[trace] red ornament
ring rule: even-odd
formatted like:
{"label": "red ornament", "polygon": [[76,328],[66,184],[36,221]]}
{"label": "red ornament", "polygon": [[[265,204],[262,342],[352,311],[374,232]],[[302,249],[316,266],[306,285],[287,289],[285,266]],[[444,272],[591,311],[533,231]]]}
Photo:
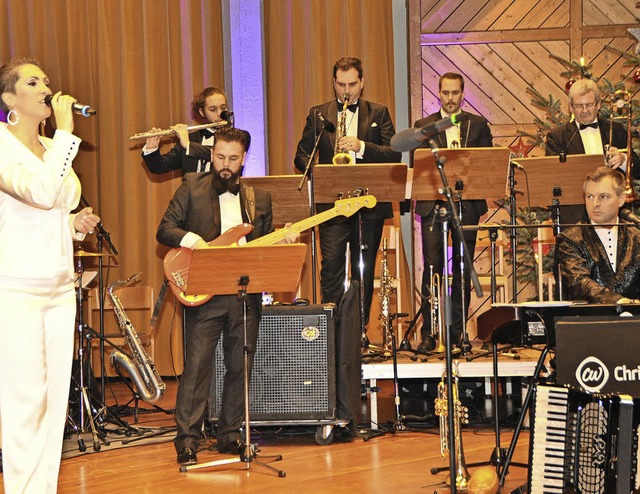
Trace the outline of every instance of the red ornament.
{"label": "red ornament", "polygon": [[637,69],[634,73],[632,77],[633,81],[636,83],[640,84],[640,69]]}
{"label": "red ornament", "polygon": [[571,79],[566,83],[565,88],[565,92],[568,93],[571,87],[576,81],[575,79]]}
{"label": "red ornament", "polygon": [[528,153],[536,146],[532,145],[528,145],[524,143],[522,137],[519,137],[518,142],[508,148],[515,154],[516,158],[524,158],[528,157]]}

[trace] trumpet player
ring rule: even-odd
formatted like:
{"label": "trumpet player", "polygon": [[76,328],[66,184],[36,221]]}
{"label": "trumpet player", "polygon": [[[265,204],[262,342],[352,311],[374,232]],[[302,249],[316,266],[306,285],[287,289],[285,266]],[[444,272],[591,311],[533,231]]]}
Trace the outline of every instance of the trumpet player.
{"label": "trumpet player", "polygon": [[[311,108],[300,140],[298,144],[294,162],[297,169],[303,172],[314,147],[316,136],[325,121],[325,130],[318,145],[318,158],[320,164],[331,164],[337,148],[340,154],[350,154],[352,163],[380,163],[399,162],[402,154],[392,150],[389,144],[395,130],[388,108],[383,105],[364,100],[361,96],[364,86],[363,67],[361,59],[353,57],[343,57],[333,65],[333,84],[335,99]],[[352,278],[359,279],[359,245],[367,246],[363,256],[365,324],[368,320],[373,291],[375,261],[381,238],[384,220],[392,217],[392,204],[379,202],[377,206],[362,213],[363,223],[363,239],[358,238],[357,214],[349,218],[341,217],[335,218],[319,225],[322,260],[320,277],[323,301],[327,303],[338,303],[344,291],[345,266],[344,256],[349,242],[352,271]],[[338,137],[336,130],[342,116],[344,133]],[[318,211],[325,211],[331,207],[326,205],[318,205]]]}
{"label": "trumpet player", "polygon": [[[569,106],[574,116],[574,120],[564,125],[554,128],[546,136],[546,155],[560,155],[560,161],[565,161],[566,155],[587,154],[602,154],[605,158],[605,165],[624,173],[629,165],[626,154],[620,150],[627,147],[627,131],[622,123],[599,117],[601,106],[601,95],[600,90],[596,82],[590,79],[579,79],[569,89]],[[586,219],[584,206],[580,205],[566,205],[561,208],[562,223],[576,223],[581,220]],[[640,178],[640,160],[636,154],[632,152],[634,178]]]}
{"label": "trumpet player", "polygon": [[[148,137],[142,151],[142,157],[149,171],[154,174],[161,174],[176,170],[181,170],[183,174],[191,172],[209,172],[211,168],[210,152],[204,153],[194,151],[190,153],[190,144],[193,142],[207,146],[212,147],[214,142],[215,129],[202,129],[189,133],[187,125],[180,123],[171,127],[179,138],[179,142],[166,154],[160,154],[160,136]],[[215,124],[225,120],[221,114],[228,111],[226,94],[221,89],[214,87],[206,87],[199,94],[195,95],[192,104],[192,114],[194,119],[203,123]],[[155,127],[150,129],[149,133],[159,132],[161,129]]]}

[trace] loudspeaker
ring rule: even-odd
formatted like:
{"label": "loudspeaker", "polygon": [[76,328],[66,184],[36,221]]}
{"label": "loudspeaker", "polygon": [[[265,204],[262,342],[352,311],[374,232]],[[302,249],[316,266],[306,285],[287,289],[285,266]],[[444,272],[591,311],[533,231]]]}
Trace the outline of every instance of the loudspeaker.
{"label": "loudspeaker", "polygon": [[[336,415],[336,337],[335,304],[300,306],[273,306],[263,307],[256,352],[250,384],[250,418],[252,423],[334,419]],[[216,349],[213,375],[210,389],[208,419],[214,421],[219,417],[225,369],[221,339]]]}

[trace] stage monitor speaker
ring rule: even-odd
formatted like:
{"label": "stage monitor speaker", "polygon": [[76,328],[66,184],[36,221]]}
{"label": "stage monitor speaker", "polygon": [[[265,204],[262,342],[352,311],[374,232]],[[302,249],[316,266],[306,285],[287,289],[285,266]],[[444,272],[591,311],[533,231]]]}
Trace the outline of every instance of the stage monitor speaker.
{"label": "stage monitor speaker", "polygon": [[[298,421],[333,420],[336,416],[336,342],[335,304],[300,306],[271,306],[263,308],[256,352],[250,384],[250,420],[257,426],[261,422],[285,423]],[[216,348],[214,372],[210,390],[208,419],[216,422],[220,412],[223,382],[225,370],[221,339]]]}

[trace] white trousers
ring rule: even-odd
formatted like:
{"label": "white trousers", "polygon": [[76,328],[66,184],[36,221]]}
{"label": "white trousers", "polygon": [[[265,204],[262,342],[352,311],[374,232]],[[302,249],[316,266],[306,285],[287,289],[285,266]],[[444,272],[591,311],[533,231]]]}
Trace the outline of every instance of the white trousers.
{"label": "white trousers", "polygon": [[67,412],[74,344],[76,306],[73,285],[66,274],[55,279],[35,280],[0,277],[0,411],[2,431],[2,450],[5,494],[27,493],[39,494],[56,492],[62,451],[62,444]]}

